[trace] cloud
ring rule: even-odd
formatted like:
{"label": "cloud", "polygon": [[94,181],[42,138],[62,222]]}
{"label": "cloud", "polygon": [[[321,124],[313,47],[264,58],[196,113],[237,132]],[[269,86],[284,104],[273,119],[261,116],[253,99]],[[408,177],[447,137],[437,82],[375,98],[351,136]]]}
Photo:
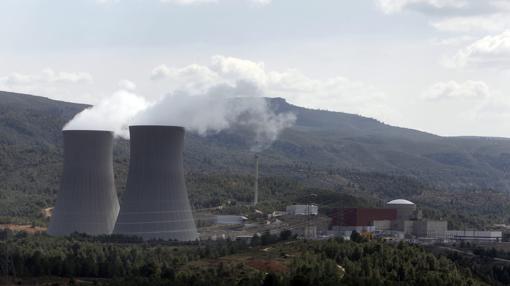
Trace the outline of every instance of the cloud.
{"label": "cloud", "polygon": [[6,76],[0,77],[0,83],[9,86],[23,85],[27,85],[39,83],[91,83],[93,80],[92,76],[88,73],[82,72],[56,72],[49,68],[48,68],[37,74],[24,74],[15,72],[10,74]]}
{"label": "cloud", "polygon": [[[212,57],[207,65],[193,64],[180,67],[172,67],[165,65],[159,65],[152,70],[151,79],[153,83],[165,87],[166,95],[155,101],[142,101],[143,97],[136,96],[131,92],[125,90],[102,102],[95,107],[76,117],[66,128],[73,128],[77,126],[88,128],[87,123],[110,122],[99,128],[114,130],[119,136],[127,136],[127,125],[132,124],[159,124],[184,126],[187,130],[205,136],[231,129],[247,131],[245,138],[251,142],[252,150],[262,150],[270,145],[278,136],[282,130],[292,125],[296,118],[292,113],[275,113],[262,97],[284,97],[292,103],[307,107],[349,112],[386,119],[389,114],[393,114],[392,110],[386,106],[384,93],[360,81],[354,81],[341,76],[322,79],[311,78],[297,70],[291,69],[282,71],[268,70],[264,63],[218,55]],[[121,81],[123,89],[129,89],[127,82]],[[118,104],[120,111],[114,110]]]}
{"label": "cloud", "polygon": [[342,76],[322,79],[317,79],[309,77],[298,70],[292,69],[281,71],[268,70],[262,62],[256,62],[248,60],[218,55],[213,57],[208,65],[200,65],[194,64],[182,67],[170,67],[163,65],[154,68],[152,72],[151,77],[154,81],[165,85],[170,92],[181,91],[191,91],[197,93],[203,93],[216,86],[234,86],[240,81],[254,86],[263,95],[269,97],[282,97],[295,104],[311,108],[324,109],[354,113],[386,120],[391,120],[394,113],[385,103],[386,95],[374,87],[359,81],[354,81]]}
{"label": "cloud", "polygon": [[[56,71],[50,68],[47,68],[37,73],[24,73],[14,72],[0,77],[0,90],[2,90],[46,96],[56,99],[78,102],[84,102],[90,100],[90,94],[84,91],[92,87],[94,80],[91,74],[86,72],[78,72]],[[75,92],[78,88],[82,92]]]}
{"label": "cloud", "polygon": [[244,133],[244,138],[250,142],[252,151],[261,151],[270,146],[277,138],[281,131],[293,125],[296,119],[295,115],[291,113],[275,113],[261,96],[260,91],[253,83],[238,81],[232,85],[222,84],[212,87],[203,94],[190,94],[182,91],[169,94],[156,102],[132,120],[137,124],[177,125],[185,127],[189,131],[205,136],[218,133],[224,130],[237,129]]}
{"label": "cloud", "polygon": [[427,100],[434,100],[463,99],[482,99],[486,98],[490,96],[490,92],[489,88],[486,83],[479,81],[468,81],[462,82],[450,81],[445,82],[440,82],[436,83],[430,87],[423,93],[423,97]]}
{"label": "cloud", "polygon": [[128,126],[132,123],[132,119],[140,112],[148,108],[149,104],[144,98],[128,91],[124,90],[119,90],[109,97],[103,98],[98,104],[79,113],[69,122],[64,126],[63,130],[103,130],[114,131],[116,135],[128,138]]}
{"label": "cloud", "polygon": [[259,152],[269,147],[283,130],[293,125],[296,119],[292,113],[275,113],[261,96],[257,87],[248,82],[239,81],[232,85],[226,85],[220,84],[209,89],[205,93],[195,94],[180,91],[168,94],[160,99],[149,103],[144,98],[126,90],[121,90],[104,99],[98,104],[76,115],[63,129],[68,130],[111,130],[118,136],[129,138],[128,125],[172,125],[183,126],[189,131],[204,136],[231,129],[237,129],[243,132],[243,137],[250,145],[252,151]]}
{"label": "cloud", "polygon": [[[169,3],[181,5],[191,5],[195,4],[212,3],[216,3],[221,1],[219,0],[159,0],[164,3]],[[266,5],[270,4],[273,0],[247,0],[250,2],[260,5]]]}
{"label": "cloud", "polygon": [[377,5],[385,14],[394,14],[409,11],[419,12],[427,16],[431,17],[430,25],[440,31],[453,32],[473,33],[482,32],[500,32],[506,29],[510,28],[510,2],[503,0],[376,0]]}
{"label": "cloud", "polygon": [[136,84],[131,81],[124,79],[122,80],[120,80],[118,84],[119,88],[124,89],[122,90],[132,91],[136,89]]}
{"label": "cloud", "polygon": [[435,28],[441,31],[454,32],[462,32],[466,33],[479,32],[499,32],[504,30],[510,28],[510,21],[509,14],[499,13],[488,15],[464,16],[450,17],[432,22],[431,25]]}
{"label": "cloud", "polygon": [[121,1],[119,0],[96,0],[96,3],[103,4],[113,4],[118,3]]}
{"label": "cloud", "polygon": [[217,0],[159,0],[163,3],[169,3],[181,5],[202,4],[200,3],[215,3],[219,1]]}
{"label": "cloud", "polygon": [[474,42],[456,53],[454,57],[445,63],[447,66],[456,68],[473,67],[491,67],[503,69],[507,69],[510,68],[510,29],[499,34],[485,37]]}
{"label": "cloud", "polygon": [[464,0],[375,0],[378,6],[384,13],[389,14],[397,13],[407,9],[444,9],[448,8],[449,9],[453,8],[457,9],[466,7],[468,3]]}
{"label": "cloud", "polygon": [[[177,5],[193,5],[202,4],[217,3],[221,1],[222,0],[159,0],[159,2]],[[273,0],[245,0],[252,3],[258,5],[262,6],[270,4]],[[95,1],[99,4],[111,4],[118,3],[122,0],[97,0]]]}

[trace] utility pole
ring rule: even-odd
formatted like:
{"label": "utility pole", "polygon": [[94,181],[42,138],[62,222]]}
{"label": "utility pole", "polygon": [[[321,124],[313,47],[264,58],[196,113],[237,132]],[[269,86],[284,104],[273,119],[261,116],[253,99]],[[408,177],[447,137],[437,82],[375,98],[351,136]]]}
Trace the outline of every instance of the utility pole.
{"label": "utility pole", "polygon": [[254,193],[254,198],[253,205],[256,206],[258,202],[258,188],[259,170],[259,158],[258,154],[255,154],[255,174]]}

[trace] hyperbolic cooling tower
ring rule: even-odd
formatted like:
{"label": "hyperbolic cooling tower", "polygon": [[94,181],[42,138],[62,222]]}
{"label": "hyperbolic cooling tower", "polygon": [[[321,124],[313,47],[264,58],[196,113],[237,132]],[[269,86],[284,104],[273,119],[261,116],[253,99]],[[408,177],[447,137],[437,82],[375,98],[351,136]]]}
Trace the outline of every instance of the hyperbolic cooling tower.
{"label": "hyperbolic cooling tower", "polygon": [[131,155],[129,172],[126,191],[123,197],[121,210],[113,233],[139,236],[145,239],[169,239],[183,241],[190,241],[198,239],[198,235],[192,214],[184,179],[182,155],[185,129],[181,127],[171,126],[130,126],[130,149]]}
{"label": "hyperbolic cooling tower", "polygon": [[49,235],[67,235],[74,232],[85,233],[92,235],[108,234],[112,233],[119,210],[119,204],[115,188],[112,159],[113,133],[108,131],[98,131],[66,130],[62,132],[64,137],[64,167],[62,179],[56,205],[48,229]]}

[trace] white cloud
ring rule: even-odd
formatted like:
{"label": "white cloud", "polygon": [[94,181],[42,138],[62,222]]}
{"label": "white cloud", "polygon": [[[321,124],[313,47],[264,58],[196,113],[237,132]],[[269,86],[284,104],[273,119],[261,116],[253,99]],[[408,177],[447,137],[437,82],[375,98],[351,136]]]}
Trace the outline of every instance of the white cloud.
{"label": "white cloud", "polygon": [[504,69],[510,68],[510,29],[500,34],[485,37],[476,41],[468,46],[458,51],[454,57],[450,61],[446,63],[447,66],[459,68],[470,67],[492,67]]}
{"label": "white cloud", "polygon": [[273,2],[271,1],[273,0],[249,0],[252,2],[256,4],[263,5],[267,5]]}
{"label": "white cloud", "polygon": [[23,85],[27,85],[41,83],[91,83],[93,80],[92,76],[88,73],[84,72],[56,72],[49,68],[48,68],[37,74],[24,74],[15,72],[10,74],[6,76],[0,77],[0,84],[10,86]]}
{"label": "white cloud", "polygon": [[96,105],[92,108],[86,109],[75,116],[69,123],[64,126],[64,130],[104,130],[113,131],[118,135],[128,138],[129,136],[127,127],[138,113],[148,108],[149,104],[144,98],[128,91],[121,90],[116,92],[111,96],[103,99]]}
{"label": "white cloud", "polygon": [[97,3],[102,4],[112,4],[120,2],[120,0],[96,0]]}
{"label": "white cloud", "polygon": [[416,11],[431,17],[430,25],[440,31],[469,33],[484,32],[500,32],[506,29],[510,28],[510,1],[504,0],[375,0],[381,10],[387,14],[393,14],[405,11]]}
{"label": "white cloud", "polygon": [[428,100],[437,100],[456,99],[454,100],[463,99],[475,99],[477,100],[486,98],[490,96],[490,92],[489,88],[486,83],[479,81],[468,81],[462,82],[450,81],[445,82],[440,82],[436,83],[430,87],[423,93],[423,97]]}
{"label": "white cloud", "polygon": [[[378,118],[384,120],[391,120],[395,114],[385,103],[386,97],[384,93],[365,83],[351,80],[342,76],[322,79],[312,78],[297,70],[292,69],[281,71],[268,70],[263,63],[231,57],[219,56],[213,56],[209,65],[199,65],[195,64],[178,68],[161,65],[155,68],[152,72],[151,78],[168,87],[168,92],[185,91],[196,93],[204,92],[216,86],[228,86],[233,87],[242,82],[253,87],[264,96],[273,97],[282,97],[297,105],[313,108],[349,112]],[[246,93],[253,91],[244,89]]]}
{"label": "white cloud", "polygon": [[461,8],[465,7],[468,3],[464,0],[376,0],[377,5],[384,13],[389,14],[400,12],[406,9],[416,7],[427,7],[436,9],[451,8]]}
{"label": "white cloud", "polygon": [[[159,0],[164,3],[169,3],[181,5],[204,4],[202,3],[216,3],[220,1],[221,0]],[[266,5],[270,4],[273,0],[247,0],[250,2],[260,5]]]}
{"label": "white cloud", "polygon": [[38,73],[24,73],[14,72],[0,77],[0,90],[39,95],[61,100],[77,102],[89,102],[93,98],[87,90],[93,87],[93,77],[88,72],[75,72],[55,71],[52,69],[48,68]]}
{"label": "white cloud", "polygon": [[[159,0],[159,2],[164,3],[166,3],[178,5],[193,5],[198,4],[217,3],[221,1],[219,0]],[[262,6],[270,4],[273,0],[246,0],[249,2]],[[102,4],[109,4],[118,3],[122,0],[96,0],[97,3]]]}
{"label": "white cloud", "polygon": [[215,3],[219,1],[217,0],[159,0],[164,3],[169,3],[181,5],[202,4],[200,3]]}
{"label": "white cloud", "polygon": [[118,84],[119,88],[123,89],[121,90],[132,91],[136,89],[136,84],[133,82],[129,80],[125,79],[121,80],[120,80]]}
{"label": "white cloud", "polygon": [[440,20],[434,21],[431,24],[433,27],[441,31],[454,32],[499,32],[506,29],[510,28],[510,21],[509,14],[499,13],[488,15],[464,16],[448,17]]}

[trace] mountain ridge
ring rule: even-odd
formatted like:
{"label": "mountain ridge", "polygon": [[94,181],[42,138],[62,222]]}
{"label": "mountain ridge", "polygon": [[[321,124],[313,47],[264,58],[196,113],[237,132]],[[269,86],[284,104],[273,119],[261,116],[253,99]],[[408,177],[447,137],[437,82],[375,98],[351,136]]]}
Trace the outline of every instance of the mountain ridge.
{"label": "mountain ridge", "polygon": [[[443,207],[453,197],[471,190],[493,189],[506,194],[510,188],[510,140],[481,137],[444,137],[411,129],[391,126],[373,119],[346,113],[308,109],[290,104],[280,98],[268,98],[269,107],[276,112],[293,112],[297,118],[294,126],[283,131],[271,147],[260,153],[261,176],[267,178],[283,178],[270,181],[266,191],[274,193],[270,184],[287,188],[286,192],[291,193],[295,182],[305,187],[348,191],[357,196],[372,195],[381,200],[391,199],[398,195],[427,202],[431,205],[437,204],[434,197],[440,190]],[[0,91],[0,210],[0,216],[23,216],[53,205],[59,184],[62,166],[62,127],[76,114],[91,105],[62,102],[41,97]],[[222,198],[236,197],[243,200],[249,198],[250,178],[253,174],[253,154],[250,150],[250,141],[242,134],[232,129],[205,137],[188,132],[185,139],[184,163],[192,199],[198,199],[197,206],[203,206],[206,197],[206,206],[218,201],[217,192],[229,191],[221,194]],[[129,141],[116,138],[114,150],[114,166],[118,191],[122,194],[129,162]],[[210,191],[211,178],[216,183],[214,192]],[[470,192],[478,197],[483,197],[483,192]],[[491,193],[492,197],[502,197]]]}

